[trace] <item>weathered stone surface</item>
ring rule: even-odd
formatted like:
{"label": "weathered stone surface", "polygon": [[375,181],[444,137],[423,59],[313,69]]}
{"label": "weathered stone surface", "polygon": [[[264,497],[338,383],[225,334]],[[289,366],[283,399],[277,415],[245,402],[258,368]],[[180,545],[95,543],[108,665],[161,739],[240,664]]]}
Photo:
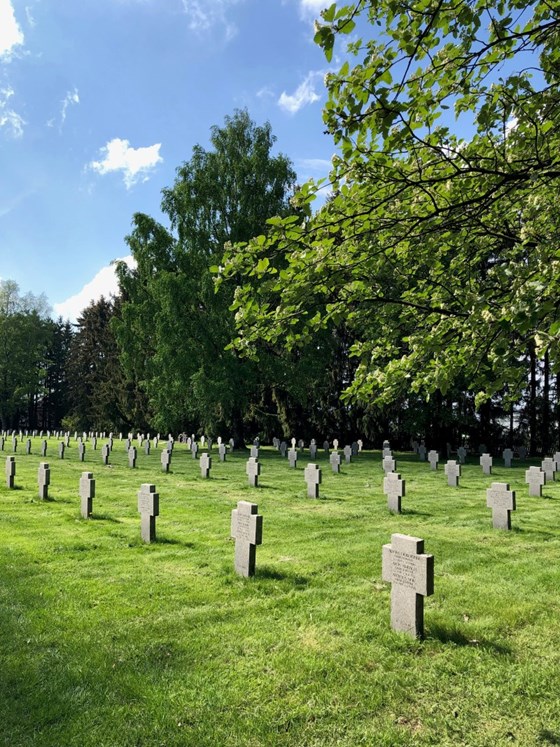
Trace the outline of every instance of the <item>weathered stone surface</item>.
{"label": "weathered stone surface", "polygon": [[152,484],[142,484],[138,496],[138,510],[141,515],[141,537],[144,542],[149,543],[156,541],[156,518],[159,514],[159,494],[155,492],[157,488]]}
{"label": "weathered stone surface", "polygon": [[161,468],[163,472],[168,473],[171,462],[172,454],[168,449],[163,449],[160,458]]}
{"label": "weathered stone surface", "polygon": [[297,449],[293,448],[288,451],[288,459],[290,468],[295,469],[297,468],[298,454]]}
{"label": "weathered stone surface", "polygon": [[525,481],[529,486],[529,495],[535,497],[542,497],[542,488],[546,483],[546,476],[540,467],[532,466],[525,473]]}
{"label": "weathered stone surface", "polygon": [[457,450],[457,456],[460,464],[465,464],[465,462],[467,454],[467,450],[464,446],[460,446]]}
{"label": "weathered stone surface", "polygon": [[212,459],[208,453],[204,452],[201,456],[199,462],[201,474],[201,478],[208,479],[210,476],[210,472],[212,464]]}
{"label": "weathered stone surface", "polygon": [[226,461],[227,451],[226,447],[224,443],[219,443],[218,448],[218,452],[221,463]]}
{"label": "weathered stone surface", "polygon": [[336,474],[340,473],[340,469],[341,459],[339,452],[333,451],[330,455],[329,459],[331,466],[332,472]]}
{"label": "weathered stone surface", "polygon": [[352,459],[352,448],[350,445],[346,445],[343,451],[345,459],[346,464],[350,464]]}
{"label": "weathered stone surface", "polygon": [[135,446],[131,446],[128,450],[128,464],[130,468],[136,468],[137,454],[137,449]]}
{"label": "weathered stone surface", "polygon": [[387,502],[388,510],[392,513],[401,513],[401,499],[405,494],[405,482],[397,472],[388,472],[383,481],[383,491],[387,497]]}
{"label": "weathered stone surface", "polygon": [[492,509],[493,527],[498,529],[511,530],[511,511],[516,509],[515,492],[509,490],[509,484],[494,482],[486,492],[487,500],[487,507]]}
{"label": "weathered stone surface", "polygon": [[427,455],[429,464],[430,464],[431,470],[437,470],[439,462],[439,453],[434,450],[430,450]]}
{"label": "weathered stone surface", "polygon": [[109,463],[109,457],[111,449],[110,450],[110,445],[107,443],[102,446],[101,453],[102,457],[102,461],[104,465],[108,465]]}
{"label": "weathered stone surface", "polygon": [[459,483],[459,478],[461,475],[461,465],[453,460],[449,460],[446,464],[444,470],[446,475],[448,479],[448,485],[454,487],[458,487]]}
{"label": "weathered stone surface", "polygon": [[49,464],[45,462],[40,462],[38,470],[38,488],[39,498],[43,500],[48,500],[48,489],[50,482],[50,469]]}
{"label": "weathered stone surface", "polygon": [[391,543],[383,546],[382,563],[382,580],[392,583],[391,596],[391,626],[393,630],[403,632],[413,637],[423,637],[424,597],[433,594],[434,586],[434,555],[424,554],[424,539],[401,534],[392,534]]}
{"label": "weathered stone surface", "polygon": [[418,452],[419,460],[422,461],[426,461],[426,455],[427,451],[425,446],[422,443],[418,448]]}
{"label": "weathered stone surface", "polygon": [[86,449],[85,444],[83,441],[79,441],[77,449],[78,453],[78,458],[80,462],[84,462]]}
{"label": "weathered stone surface", "polygon": [[6,459],[5,471],[6,479],[6,483],[8,488],[13,489],[14,487],[16,471],[16,464],[14,456],[8,456]]}
{"label": "weathered stone surface", "polygon": [[479,463],[482,468],[484,474],[489,476],[492,472],[493,460],[491,455],[487,453],[483,453],[480,457]]}
{"label": "weathered stone surface", "polygon": [[58,451],[59,459],[64,459],[65,451],[65,443],[63,442],[59,442],[58,447]]}
{"label": "weathered stone surface", "polygon": [[246,467],[246,473],[248,477],[249,486],[254,487],[258,487],[258,480],[261,473],[261,466],[257,459],[253,457],[250,457],[247,462]]}
{"label": "weathered stone surface", "polygon": [[512,467],[513,452],[511,449],[507,448],[505,449],[504,449],[502,453],[502,457],[504,462],[504,466],[510,468]]}
{"label": "weathered stone surface", "polygon": [[396,472],[396,460],[391,456],[385,456],[382,460],[382,468],[385,473]]}
{"label": "weathered stone surface", "polygon": [[236,509],[232,510],[231,517],[231,537],[235,539],[235,552],[234,567],[237,574],[246,577],[255,575],[256,555],[256,546],[262,544],[262,516],[258,515],[258,505],[245,501],[239,501]]}
{"label": "weathered stone surface", "polygon": [[319,486],[321,483],[321,470],[318,464],[309,463],[304,470],[304,476],[307,487],[307,496],[313,498],[319,498]]}
{"label": "weathered stone surface", "polygon": [[541,467],[546,476],[546,483],[555,481],[555,473],[557,469],[557,464],[552,457],[547,457],[542,460]]}
{"label": "weathered stone surface", "polygon": [[79,483],[80,507],[81,516],[86,519],[92,514],[93,500],[95,496],[95,482],[92,472],[82,472],[82,473]]}

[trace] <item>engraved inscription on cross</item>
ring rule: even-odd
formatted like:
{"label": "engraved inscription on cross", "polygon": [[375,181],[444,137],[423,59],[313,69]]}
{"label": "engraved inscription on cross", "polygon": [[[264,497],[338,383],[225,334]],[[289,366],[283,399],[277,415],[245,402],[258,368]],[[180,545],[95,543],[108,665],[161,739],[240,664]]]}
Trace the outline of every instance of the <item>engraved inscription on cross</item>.
{"label": "engraved inscription on cross", "polygon": [[538,497],[542,497],[542,488],[546,483],[546,475],[538,466],[531,466],[525,473],[525,481],[529,486],[529,496]]}
{"label": "engraved inscription on cross", "polygon": [[391,543],[383,546],[382,563],[382,577],[384,581],[392,583],[391,596],[391,628],[414,637],[423,637],[424,596],[432,595],[434,588],[434,559],[432,554],[424,554],[424,539],[401,534],[392,534]]}
{"label": "engraved inscription on cross", "polygon": [[307,496],[313,498],[319,498],[319,486],[321,482],[321,470],[318,464],[308,463],[308,464],[304,471],[304,476],[307,486]]}
{"label": "engraved inscription on cross", "polygon": [[515,491],[509,491],[509,484],[494,482],[487,491],[487,507],[492,509],[493,528],[500,529],[511,530],[511,511],[516,509],[515,495]]}
{"label": "engraved inscription on cross", "polygon": [[154,484],[142,484],[138,496],[138,510],[141,515],[141,536],[143,541],[147,543],[155,542],[156,537],[156,518],[159,514],[159,494],[155,492],[156,488]]}
{"label": "engraved inscription on cross", "polygon": [[258,479],[261,472],[261,466],[257,459],[253,457],[250,457],[247,462],[246,467],[246,472],[248,479],[249,486],[254,487],[258,487]]}
{"label": "engraved inscription on cross", "polygon": [[14,456],[8,456],[6,459],[5,471],[7,487],[11,489],[14,488],[14,484],[16,471],[16,464]]}
{"label": "engraved inscription on cross", "polygon": [[458,487],[459,483],[459,478],[461,474],[461,465],[453,460],[449,460],[446,464],[444,470],[447,477],[449,486]]}
{"label": "engraved inscription on cross", "polygon": [[484,475],[490,475],[492,471],[493,460],[491,455],[487,453],[483,453],[480,457],[480,466],[482,467]]}
{"label": "engraved inscription on cross", "polygon": [[50,483],[50,471],[49,464],[45,462],[41,462],[38,469],[38,484],[39,498],[43,500],[48,500],[48,487]]}
{"label": "engraved inscription on cross", "polygon": [[400,473],[391,472],[387,473],[383,481],[383,491],[387,496],[387,502],[388,510],[392,513],[401,513],[401,499],[405,494],[405,480],[401,479]]}
{"label": "engraved inscription on cross", "polygon": [[86,519],[92,514],[92,503],[95,496],[95,482],[92,472],[82,472],[82,473],[79,483],[80,507],[82,517]]}
{"label": "engraved inscription on cross", "polygon": [[235,539],[235,558],[234,565],[236,573],[245,577],[253,576],[255,572],[256,546],[262,544],[262,516],[258,515],[258,505],[247,501],[239,501],[236,509],[232,510],[231,517],[231,537]]}

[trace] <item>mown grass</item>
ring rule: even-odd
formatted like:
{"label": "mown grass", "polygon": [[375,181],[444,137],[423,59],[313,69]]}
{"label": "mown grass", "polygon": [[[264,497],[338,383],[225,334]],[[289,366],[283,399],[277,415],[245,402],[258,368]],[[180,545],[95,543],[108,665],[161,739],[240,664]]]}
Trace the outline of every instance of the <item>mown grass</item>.
{"label": "mown grass", "polygon": [[[205,480],[184,445],[176,447],[169,475],[160,472],[159,449],[148,457],[139,449],[137,469],[128,468],[123,442],[116,441],[109,468],[88,446],[85,463],[79,463],[75,444],[58,460],[54,438],[49,443],[50,501],[38,500],[37,479],[39,440],[34,440],[33,455],[17,454],[16,490],[0,485],[0,537],[1,580],[0,742],[11,747],[79,745],[101,747],[163,746],[366,745],[394,747],[400,745],[560,745],[560,483],[546,486],[543,499],[529,498],[522,467],[498,468],[487,478],[476,463],[465,466],[459,489],[448,488],[442,468],[436,473],[410,455],[398,455],[398,469],[408,483],[401,516],[387,513],[379,453],[364,453],[334,476],[324,456],[320,501],[306,498],[303,471],[305,456],[295,472],[275,451],[261,450],[261,488],[248,488],[245,472],[246,453],[237,452],[223,465],[215,455],[210,480]],[[435,554],[435,594],[425,602],[425,641],[416,641],[389,630],[390,587],[381,581],[381,547],[395,531],[424,537],[426,551]],[[257,550],[257,576],[242,580],[233,573],[233,542],[229,539],[230,511],[240,499],[256,501],[264,518],[263,544]],[[511,532],[493,530],[484,492],[492,481],[508,481],[518,494]],[[142,482],[154,482],[161,496],[156,544],[141,543],[136,494]],[[97,485],[93,519],[83,521],[79,514],[78,480],[82,471],[93,470]]]}

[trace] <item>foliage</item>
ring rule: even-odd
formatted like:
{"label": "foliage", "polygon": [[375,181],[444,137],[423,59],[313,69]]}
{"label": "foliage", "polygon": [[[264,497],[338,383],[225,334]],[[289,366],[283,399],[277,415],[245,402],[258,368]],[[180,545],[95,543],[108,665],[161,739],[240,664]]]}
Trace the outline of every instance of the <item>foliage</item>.
{"label": "foliage", "polygon": [[[347,48],[356,61],[329,75],[324,120],[339,150],[331,172],[332,198],[312,217],[302,221],[291,217],[273,219],[270,232],[228,252],[220,277],[236,284],[237,349],[255,355],[257,341],[264,339],[293,348],[309,344],[318,329],[344,322],[357,339],[351,350],[359,363],[346,395],[359,402],[396,402],[403,393],[445,394],[461,379],[476,395],[478,405],[506,387],[509,398],[517,399],[527,382],[527,353],[533,345],[541,357],[548,350],[553,371],[560,368],[559,344],[560,238],[558,215],[560,164],[560,99],[558,77],[560,58],[560,23],[554,3],[508,0],[490,6],[481,0],[403,2],[364,0],[339,8],[333,3],[317,27],[316,39],[330,59],[336,37],[370,27],[369,40],[354,39]],[[300,203],[310,205],[318,186],[310,182],[299,194]]]}

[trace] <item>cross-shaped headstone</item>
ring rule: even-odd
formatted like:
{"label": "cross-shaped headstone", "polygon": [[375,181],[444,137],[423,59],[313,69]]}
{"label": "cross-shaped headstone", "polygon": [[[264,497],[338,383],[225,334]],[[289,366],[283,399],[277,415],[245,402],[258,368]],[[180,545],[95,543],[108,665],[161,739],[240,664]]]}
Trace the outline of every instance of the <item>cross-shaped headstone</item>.
{"label": "cross-shaped headstone", "polygon": [[229,442],[230,448],[233,452],[235,446],[235,442],[233,438],[230,438]]}
{"label": "cross-shaped headstone", "polygon": [[333,448],[335,451],[338,450],[339,443],[338,439],[334,439],[333,442]]}
{"label": "cross-shaped headstone", "polygon": [[522,446],[519,446],[517,450],[520,460],[525,460],[525,459],[527,455],[527,451],[526,447]]}
{"label": "cross-shaped headstone", "polygon": [[12,450],[15,454],[17,451],[17,442],[18,444],[17,438],[18,437],[14,436],[12,438]]}
{"label": "cross-shaped headstone", "polygon": [[82,442],[84,441],[79,441],[77,449],[78,449],[78,453],[79,461],[83,462],[85,458],[85,452],[86,448],[84,443]]}
{"label": "cross-shaped headstone", "polygon": [[159,440],[157,436],[156,435],[153,439],[153,448],[156,449],[157,449],[159,442]]}
{"label": "cross-shaped headstone", "polygon": [[131,446],[128,450],[128,464],[130,468],[134,468],[136,467],[137,455],[137,449],[135,446]]}
{"label": "cross-shaped headstone", "polygon": [[288,451],[288,456],[289,464],[290,468],[295,469],[297,468],[298,452],[295,448],[293,448]]}
{"label": "cross-shaped headstone", "polygon": [[198,453],[198,445],[196,441],[192,441],[191,446],[191,450],[192,458],[196,460]]}
{"label": "cross-shaped headstone", "polygon": [[419,460],[423,462],[424,461],[426,461],[426,448],[423,444],[418,447],[418,452]]}
{"label": "cross-shaped headstone", "polygon": [[317,447],[316,443],[311,443],[309,449],[310,459],[315,459],[317,455]]}
{"label": "cross-shaped headstone", "polygon": [[480,457],[480,465],[485,475],[490,475],[492,471],[493,460],[491,455],[487,453],[483,453]]}
{"label": "cross-shaped headstone", "polygon": [[206,451],[201,456],[199,462],[201,474],[201,477],[207,479],[209,478],[212,464],[212,460],[210,456]]}
{"label": "cross-shaped headstone", "polygon": [[0,450],[3,451],[4,451],[5,439],[4,435],[0,436]]}
{"label": "cross-shaped headstone", "polygon": [[225,462],[226,460],[227,451],[226,447],[224,443],[219,443],[218,450],[219,457],[221,462]]}
{"label": "cross-shaped headstone", "polygon": [[438,469],[439,457],[439,453],[435,450],[430,450],[428,453],[427,458],[428,456],[428,461],[430,464],[431,470],[435,470],[434,471]]}
{"label": "cross-shaped headstone", "polygon": [[308,463],[304,471],[304,477],[307,487],[307,496],[311,498],[319,498],[319,486],[321,482],[321,470],[318,464]]}
{"label": "cross-shaped headstone", "polygon": [[250,451],[250,456],[254,458],[258,459],[259,455],[259,447],[255,445],[252,445]]}
{"label": "cross-shaped headstone", "polygon": [[385,449],[385,448],[390,449],[390,442],[388,440],[384,440],[383,443],[382,448]]}
{"label": "cross-shaped headstone", "polygon": [[128,453],[131,447],[131,440],[130,438],[126,438],[125,441],[125,452]]}
{"label": "cross-shaped headstone", "polygon": [[296,448],[296,439],[294,436],[291,440],[291,444],[293,450],[294,449]]}
{"label": "cross-shaped headstone", "polygon": [[467,451],[465,447],[464,446],[460,446],[457,450],[457,455],[460,464],[464,464],[467,455]]}
{"label": "cross-shaped headstone", "polygon": [[388,472],[383,481],[383,491],[387,496],[387,502],[388,510],[392,513],[401,513],[401,499],[405,494],[405,480],[401,479],[400,474],[393,472]]}
{"label": "cross-shaped headstone", "polygon": [[352,449],[350,445],[346,445],[344,448],[344,453],[346,465],[351,463],[352,455]]}
{"label": "cross-shaped headstone", "polygon": [[156,518],[159,514],[159,494],[155,492],[156,486],[152,484],[142,484],[138,496],[138,510],[141,515],[141,536],[143,541],[148,543],[156,541]]}
{"label": "cross-shaped headstone", "polygon": [[392,457],[392,452],[390,448],[386,447],[387,448],[383,448],[382,452],[382,456],[383,458],[388,456],[391,457]]}
{"label": "cross-shaped headstone", "polygon": [[114,450],[113,449],[113,438],[111,435],[108,439],[107,446],[108,444],[109,450],[110,451]]}
{"label": "cross-shaped headstone", "polygon": [[359,452],[359,450],[358,443],[354,441],[351,445],[351,452],[352,456],[357,456]]}
{"label": "cross-shaped headstone", "polygon": [[82,472],[82,473],[79,483],[80,507],[82,517],[87,519],[92,514],[92,502],[95,495],[95,482],[92,472]]}
{"label": "cross-shaped headstone", "polygon": [[47,449],[47,440],[43,439],[41,442],[40,450],[40,454],[43,458],[46,457]]}
{"label": "cross-shaped headstone", "polygon": [[287,447],[287,443],[284,441],[283,440],[280,444],[279,450],[282,458],[286,456]]}
{"label": "cross-shaped headstone", "polygon": [[65,447],[65,443],[63,442],[59,442],[58,449],[59,458],[62,459],[64,459]]}
{"label": "cross-shaped headstone", "polygon": [[362,439],[358,439],[357,443],[359,451],[360,453],[363,449],[363,441]]}
{"label": "cross-shaped headstone", "polygon": [[492,509],[493,528],[500,529],[511,530],[511,511],[516,509],[515,495],[515,491],[510,491],[509,484],[494,482],[487,491],[487,507]]}
{"label": "cross-shaped headstone", "polygon": [[144,442],[144,451],[146,456],[149,456],[151,447],[149,438],[147,438]]}
{"label": "cross-shaped headstone", "polygon": [[323,448],[326,454],[328,455],[330,451],[330,446],[329,441],[325,440],[323,443]]}
{"label": "cross-shaped headstone", "polygon": [[541,467],[546,476],[546,481],[551,482],[555,481],[555,474],[557,467],[557,465],[553,458],[547,457],[542,460]]}
{"label": "cross-shaped headstone", "polygon": [[172,455],[168,449],[163,449],[161,453],[160,461],[161,463],[161,467],[163,472],[168,473]]}
{"label": "cross-shaped headstone", "polygon": [[447,476],[448,480],[448,485],[454,487],[458,487],[459,483],[459,478],[461,475],[461,465],[453,460],[449,460],[446,464],[444,470]]}
{"label": "cross-shaped headstone", "polygon": [[64,443],[65,447],[69,448],[70,446],[70,438],[69,434],[66,434],[64,438]]}
{"label": "cross-shaped headstone", "polygon": [[382,466],[385,473],[395,472],[396,468],[396,460],[391,456],[385,456],[382,461]]}
{"label": "cross-shaped headstone", "polygon": [[92,445],[92,449],[95,450],[97,449],[97,436],[93,436],[91,440]]}
{"label": "cross-shaped headstone", "polygon": [[512,461],[513,457],[513,451],[509,448],[505,448],[502,453],[502,457],[504,461],[504,466],[510,468],[511,466]]}
{"label": "cross-shaped headstone", "polygon": [[104,444],[101,450],[102,461],[104,465],[108,465],[109,463],[109,457],[111,449],[108,443]]}
{"label": "cross-shaped headstone", "polygon": [[525,473],[525,481],[529,486],[529,496],[540,497],[542,496],[542,488],[546,483],[546,475],[538,466],[531,466]]}
{"label": "cross-shaped headstone", "polygon": [[329,459],[333,473],[340,473],[340,469],[341,459],[340,455],[337,451],[333,451],[331,454]]}
{"label": "cross-shaped headstone", "polygon": [[261,465],[255,457],[251,457],[247,460],[246,469],[246,473],[248,476],[248,480],[249,486],[254,487],[258,487],[258,479],[261,472]]}
{"label": "cross-shaped headstone", "polygon": [[16,464],[14,456],[8,456],[6,459],[5,471],[7,487],[11,489],[14,488],[14,484],[16,471]]}
{"label": "cross-shaped headstone", "polygon": [[231,517],[231,537],[235,539],[235,554],[234,567],[237,574],[248,577],[255,575],[256,546],[262,544],[262,516],[258,515],[258,505],[247,501],[239,501],[236,509],[232,510]]}
{"label": "cross-shaped headstone", "polygon": [[29,455],[31,454],[31,446],[32,444],[31,439],[28,438],[26,441],[26,454]]}
{"label": "cross-shaped headstone", "polygon": [[382,580],[392,583],[391,596],[391,629],[419,638],[423,635],[424,597],[434,594],[434,559],[432,554],[424,554],[424,539],[401,534],[392,534],[391,543],[383,546],[382,563]]}
{"label": "cross-shaped headstone", "polygon": [[48,500],[48,487],[50,483],[50,471],[49,464],[45,462],[40,462],[38,470],[38,482],[39,498],[43,500]]}

